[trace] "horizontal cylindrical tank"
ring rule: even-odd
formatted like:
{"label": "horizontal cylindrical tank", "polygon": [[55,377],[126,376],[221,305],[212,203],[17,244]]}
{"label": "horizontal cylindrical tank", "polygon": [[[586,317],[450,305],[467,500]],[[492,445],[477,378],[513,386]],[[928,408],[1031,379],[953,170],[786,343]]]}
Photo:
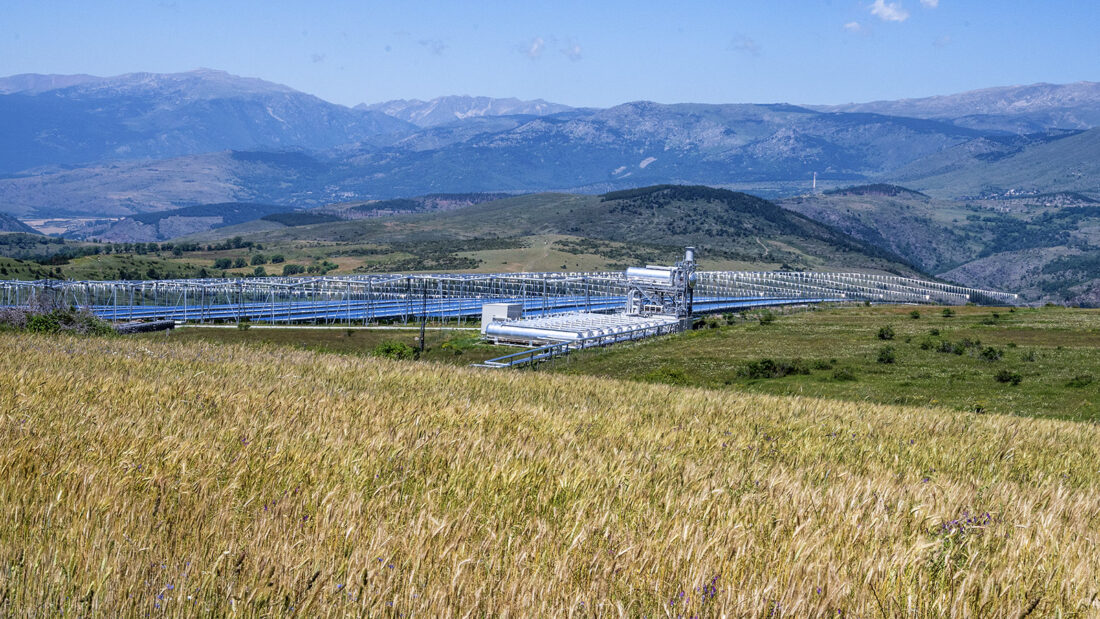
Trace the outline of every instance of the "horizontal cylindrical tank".
{"label": "horizontal cylindrical tank", "polygon": [[533,327],[527,327],[502,323],[491,323],[486,326],[485,335],[492,337],[523,340],[553,341],[572,341],[588,336],[587,332],[568,331]]}
{"label": "horizontal cylindrical tank", "polygon": [[666,286],[670,286],[674,285],[674,277],[675,271],[670,268],[663,268],[649,266],[645,267],[629,267],[626,271],[626,276],[628,280],[643,281],[647,283]]}

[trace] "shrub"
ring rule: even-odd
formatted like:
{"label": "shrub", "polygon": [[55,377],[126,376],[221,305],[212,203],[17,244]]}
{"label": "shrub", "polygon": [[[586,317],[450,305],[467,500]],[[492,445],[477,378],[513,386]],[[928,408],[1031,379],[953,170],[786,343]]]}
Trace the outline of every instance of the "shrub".
{"label": "shrub", "polygon": [[894,348],[891,346],[885,346],[878,350],[877,362],[881,364],[893,364],[896,360],[896,356]]}
{"label": "shrub", "polygon": [[263,254],[257,253],[252,256],[250,263],[253,266],[255,266],[267,264],[268,260]]}
{"label": "shrub", "polygon": [[233,268],[244,268],[248,266],[248,264],[244,257],[239,257],[234,260],[233,264]]}
{"label": "shrub", "polygon": [[1021,355],[1021,360],[1025,362],[1035,362],[1037,358],[1037,353],[1033,350],[1028,350]]}
{"label": "shrub", "polygon": [[61,327],[60,323],[54,313],[48,314],[35,314],[30,316],[26,324],[26,330],[33,333],[56,333],[60,331]]}
{"label": "shrub", "polygon": [[780,378],[794,374],[800,374],[805,375],[810,373],[809,367],[800,359],[789,361],[778,361],[768,358],[764,358],[749,363],[738,371],[738,375],[745,378],[754,379]]}
{"label": "shrub", "polygon": [[654,382],[675,385],[687,385],[688,381],[687,377],[683,370],[679,368],[662,367],[644,374],[643,379],[648,382]]}
{"label": "shrub", "polygon": [[774,322],[776,317],[770,310],[765,310],[759,314],[758,317],[759,324],[764,325],[770,324]]}
{"label": "shrub", "polygon": [[290,276],[300,274],[305,272],[305,268],[303,265],[295,264],[284,264],[282,271],[282,276]]}
{"label": "shrub", "polygon": [[998,361],[1002,358],[1004,353],[1003,350],[990,347],[986,347],[980,352],[980,357],[991,362]]}
{"label": "shrub", "polygon": [[265,277],[268,275],[264,266],[257,266],[253,271],[253,277]]}
{"label": "shrub", "polygon": [[954,310],[950,308],[944,308],[942,311],[942,316],[945,318],[949,318],[954,316],[955,314]]}
{"label": "shrub", "polygon": [[940,331],[938,328],[934,328],[929,331],[930,335],[934,336],[938,336],[940,335]]}
{"label": "shrub", "polygon": [[920,349],[925,350],[932,350],[935,346],[934,342],[930,339],[923,339],[919,345]]}
{"label": "shrub", "polygon": [[285,257],[281,254],[274,254],[270,259],[271,264],[277,264],[285,262]]}
{"label": "shrub", "polygon": [[836,368],[833,372],[832,376],[834,380],[841,381],[853,381],[857,379],[853,371],[847,368]]}
{"label": "shrub", "polygon": [[893,340],[895,336],[895,332],[891,326],[887,325],[887,326],[882,327],[878,330],[877,335],[878,339],[883,340]]}
{"label": "shrub", "polygon": [[1008,369],[1002,369],[994,377],[997,382],[1002,383],[1009,383],[1012,385],[1018,385],[1022,381],[1022,377],[1020,373],[1007,370]]}
{"label": "shrub", "polygon": [[811,368],[815,370],[825,370],[832,369],[834,362],[823,360],[816,360],[811,363]]}
{"label": "shrub", "polygon": [[1094,378],[1090,375],[1086,374],[1076,376],[1066,383],[1066,387],[1077,388],[1083,388],[1094,382]]}
{"label": "shrub", "polygon": [[919,311],[914,309],[909,314],[910,318],[914,319],[914,320],[918,319],[922,316],[921,315]]}
{"label": "shrub", "polygon": [[410,360],[418,358],[420,352],[413,347],[403,342],[395,341],[387,341],[380,344],[373,349],[372,353],[377,356],[400,360]]}
{"label": "shrub", "polygon": [[229,258],[219,258],[214,261],[213,267],[216,269],[223,270],[227,269],[232,268],[232,260]]}

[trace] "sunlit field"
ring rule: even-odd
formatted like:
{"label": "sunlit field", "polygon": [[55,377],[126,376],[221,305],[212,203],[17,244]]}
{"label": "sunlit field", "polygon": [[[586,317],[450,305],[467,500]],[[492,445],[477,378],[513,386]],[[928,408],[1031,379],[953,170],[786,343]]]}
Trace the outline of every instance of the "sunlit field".
{"label": "sunlit field", "polygon": [[282,349],[196,343],[0,334],[0,615],[194,615],[533,615],[1012,616],[1089,615],[1099,612],[1100,429],[1087,423],[758,395],[592,378],[490,371]]}

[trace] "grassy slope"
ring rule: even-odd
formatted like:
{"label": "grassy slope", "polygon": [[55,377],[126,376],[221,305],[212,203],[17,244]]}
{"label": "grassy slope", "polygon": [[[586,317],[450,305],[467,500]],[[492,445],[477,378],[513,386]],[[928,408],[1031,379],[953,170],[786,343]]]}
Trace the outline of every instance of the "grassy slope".
{"label": "grassy slope", "polygon": [[243,229],[229,227],[195,238],[203,242],[244,233],[247,238],[271,247],[297,243],[409,243],[462,239],[563,235],[617,242],[639,242],[674,247],[693,244],[701,248],[701,258],[716,258],[744,263],[778,264],[785,262],[810,268],[892,270],[909,274],[914,272],[886,256],[868,254],[873,248],[859,246],[849,237],[751,196],[718,190],[705,189],[706,197],[697,197],[680,188],[681,195],[632,198],[602,200],[600,196],[561,194],[536,194],[498,200],[452,211],[317,225],[247,234]]}
{"label": "grassy slope", "polygon": [[[1051,197],[964,201],[930,199],[912,196],[851,195],[817,195],[786,199],[780,202],[782,206],[832,225],[868,242],[908,257],[929,272],[965,285],[1022,292],[1029,301],[1096,304],[1096,299],[1072,285],[1090,280],[1089,274],[1045,269],[1046,264],[1059,257],[1085,254],[1100,242],[1100,218],[1094,205],[1082,200],[1068,207],[1049,204]],[[1100,289],[1100,278],[1093,281]]]}
{"label": "grassy slope", "polygon": [[[878,307],[825,310],[783,316],[768,326],[751,321],[637,344],[577,354],[553,367],[557,371],[575,375],[593,375],[763,393],[803,395],[853,401],[943,406],[972,411],[980,407],[986,412],[1092,420],[1100,418],[1100,311],[1053,308],[1005,310],[971,307],[955,308],[956,316],[944,319],[939,308],[920,307],[921,319],[909,318],[910,307]],[[752,379],[737,375],[748,363],[766,358],[782,361],[824,362],[808,375],[790,375],[782,378]],[[982,343],[960,355],[938,352],[941,341],[956,343],[968,338]],[[1023,381],[1015,386],[997,382],[994,377],[1001,370],[1020,373]],[[896,363],[878,364],[877,352],[888,344],[896,350]],[[988,346],[1004,351],[999,361],[987,361],[979,355]],[[878,329],[889,324],[897,334],[891,342],[877,339]],[[1093,382],[1077,388],[1066,384],[1081,374],[1091,376]],[[837,380],[836,369],[852,371],[855,380]],[[922,350],[921,342],[930,342],[932,349]],[[1024,358],[1034,352],[1033,362]]]}
{"label": "grassy slope", "polygon": [[1053,191],[1082,191],[1100,197],[1100,160],[1095,156],[1100,149],[1100,129],[1092,129],[1082,133],[1049,142],[1026,147],[1017,153],[995,161],[987,161],[972,157],[956,162],[949,171],[927,175],[922,172],[922,161],[890,174],[905,185],[940,197],[955,197],[963,195],[975,195],[985,191],[1003,192],[1011,189],[1046,192]]}
{"label": "grassy slope", "polygon": [[[408,329],[312,328],[282,328],[268,329],[255,327],[244,330],[233,328],[187,326],[173,331],[143,334],[134,337],[151,341],[194,342],[211,342],[231,344],[244,344],[273,350],[278,347],[289,347],[303,350],[363,356],[371,355],[376,347],[386,342],[400,342],[415,348],[419,347],[419,329],[414,327]],[[496,346],[481,343],[479,332],[440,330],[433,325],[425,329],[425,350],[419,359],[456,365],[468,365],[517,351],[515,347]]]}
{"label": "grassy slope", "polygon": [[588,378],[477,371],[279,350],[111,339],[0,336],[0,496],[8,509],[0,530],[0,614],[347,615],[401,613],[503,615],[629,614],[837,616],[915,616],[1095,614],[1100,559],[1090,539],[1100,527],[1100,430],[1089,424],[690,389]]}

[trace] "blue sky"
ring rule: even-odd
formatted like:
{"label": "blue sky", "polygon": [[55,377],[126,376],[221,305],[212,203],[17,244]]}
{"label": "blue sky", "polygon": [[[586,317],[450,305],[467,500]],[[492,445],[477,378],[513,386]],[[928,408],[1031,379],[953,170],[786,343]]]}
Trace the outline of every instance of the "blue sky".
{"label": "blue sky", "polygon": [[15,0],[0,12],[0,76],[21,73],[83,73],[109,75],[138,71],[173,72],[205,67],[275,81],[341,104],[458,94],[539,98],[573,105],[608,106],[627,101],[840,103],[944,94],[983,87],[1040,82],[1100,81],[1100,5],[1093,1],[951,0],[748,0],[661,2],[590,1],[374,2],[320,2],[172,0],[129,2]]}

